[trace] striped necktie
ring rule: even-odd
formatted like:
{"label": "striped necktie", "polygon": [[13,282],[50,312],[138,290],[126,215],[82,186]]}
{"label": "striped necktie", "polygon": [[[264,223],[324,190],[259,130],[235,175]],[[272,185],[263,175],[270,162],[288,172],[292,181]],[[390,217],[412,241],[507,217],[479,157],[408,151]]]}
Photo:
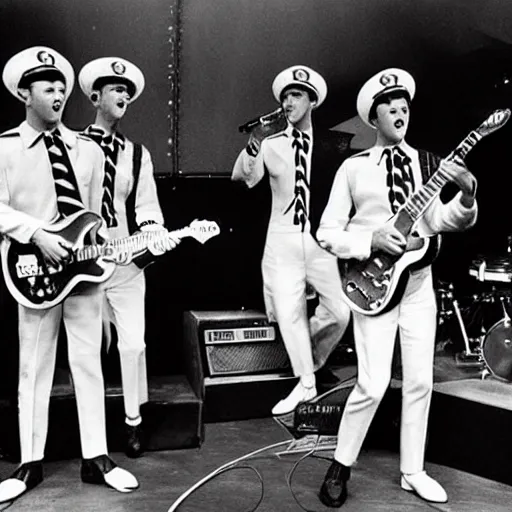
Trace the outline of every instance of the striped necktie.
{"label": "striped necktie", "polygon": [[411,159],[403,150],[396,146],[389,148],[385,148],[382,153],[381,162],[384,157],[387,173],[388,198],[392,212],[396,213],[412,193],[414,189],[414,184],[411,165]]}
{"label": "striped necktie", "polygon": [[89,126],[84,132],[100,146],[104,153],[105,157],[102,206],[102,215],[108,227],[116,227],[118,223],[115,210],[114,203],[115,179],[118,154],[120,148],[124,149],[125,143],[125,139],[123,135],[115,132],[108,136],[103,129],[95,126]]}
{"label": "striped necktie", "polygon": [[86,209],[81,199],[76,178],[64,143],[61,136],[60,131],[57,129],[50,133],[44,133],[43,138],[47,150],[52,170],[57,198],[57,204],[60,214],[64,217],[68,216],[78,211]]}
{"label": "striped necktie", "polygon": [[310,139],[308,135],[295,128],[292,131],[293,138],[292,145],[295,151],[295,181],[294,198],[284,213],[286,214],[294,205],[294,215],[293,224],[301,226],[301,231],[304,232],[308,216],[307,209],[307,197],[309,186],[307,178],[307,156],[310,146]]}

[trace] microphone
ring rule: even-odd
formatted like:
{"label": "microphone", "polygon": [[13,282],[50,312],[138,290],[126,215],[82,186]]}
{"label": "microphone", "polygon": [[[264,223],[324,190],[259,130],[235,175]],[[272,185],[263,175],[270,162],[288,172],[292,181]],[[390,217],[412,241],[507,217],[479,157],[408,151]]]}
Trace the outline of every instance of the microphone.
{"label": "microphone", "polygon": [[252,131],[256,126],[260,125],[264,125],[270,124],[278,120],[282,117],[284,113],[283,109],[280,107],[274,111],[269,113],[253,119],[238,127],[239,132],[244,133],[248,133]]}

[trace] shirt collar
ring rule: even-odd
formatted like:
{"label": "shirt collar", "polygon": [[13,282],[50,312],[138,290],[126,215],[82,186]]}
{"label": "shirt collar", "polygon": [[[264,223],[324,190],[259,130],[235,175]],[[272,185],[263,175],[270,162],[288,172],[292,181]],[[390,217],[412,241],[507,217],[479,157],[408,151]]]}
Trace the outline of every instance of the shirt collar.
{"label": "shirt collar", "polygon": [[105,137],[107,134],[104,128],[100,126],[93,123],[86,127],[85,131],[84,129],[85,133],[98,133],[96,134],[103,136],[101,137]]}
{"label": "shirt collar", "polygon": [[[20,136],[25,147],[30,148],[36,144],[43,136],[45,132],[38,131],[29,125],[27,121],[24,121],[19,128]],[[61,123],[55,128],[58,128],[61,134],[62,139],[66,145],[69,149],[75,146],[77,138],[77,134],[66,127]]]}
{"label": "shirt collar", "polygon": [[[100,126],[93,123],[87,127],[84,131],[87,134],[94,132],[102,137],[107,137],[107,134],[104,128]],[[115,130],[112,134],[113,138],[117,139],[118,142],[121,148],[124,150],[125,144],[125,138],[123,134]]]}
{"label": "shirt collar", "polygon": [[410,159],[414,152],[413,148],[403,140],[398,144],[392,145],[384,145],[376,144],[373,148],[375,157],[379,163],[381,162],[384,149],[390,149],[396,147],[400,148]]}
{"label": "shirt collar", "polygon": [[[288,125],[284,132],[288,137],[292,137],[292,132],[295,128],[293,125],[289,124]],[[305,130],[298,130],[308,135],[311,140],[312,138],[312,133],[313,131],[311,127],[309,129]]]}

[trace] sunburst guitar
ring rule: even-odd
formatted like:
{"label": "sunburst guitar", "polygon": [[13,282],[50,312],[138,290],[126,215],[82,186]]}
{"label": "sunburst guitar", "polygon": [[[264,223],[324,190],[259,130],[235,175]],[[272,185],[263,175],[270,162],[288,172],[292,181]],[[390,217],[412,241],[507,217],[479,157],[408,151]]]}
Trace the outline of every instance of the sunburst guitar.
{"label": "sunburst guitar", "polygon": [[[408,240],[407,249],[401,256],[396,256],[380,251],[373,251],[369,258],[363,261],[353,259],[347,260],[338,260],[344,298],[351,308],[358,313],[371,316],[381,314],[396,302],[404,288],[400,285],[404,282],[402,278],[407,276],[406,272],[426,256],[430,246],[429,239],[410,236],[415,224],[448,181],[448,177],[439,168],[422,187],[409,197],[405,204],[390,220],[398,231]],[[484,137],[503,127],[510,117],[512,111],[508,109],[494,111],[477,129],[470,132],[467,136],[447,158],[458,156],[463,159],[473,147]]]}
{"label": "sunburst guitar", "polygon": [[29,308],[38,309],[47,309],[60,303],[81,283],[100,283],[106,281],[113,273],[116,265],[125,265],[144,255],[156,240],[173,234],[181,238],[191,237],[203,244],[220,233],[220,229],[216,222],[204,220],[194,220],[190,225],[175,231],[142,231],[123,238],[108,240],[101,244],[92,244],[87,241],[96,240],[96,235],[103,221],[95,212],[81,211],[49,226],[45,230],[60,235],[72,244],[72,254],[67,262],[56,267],[48,265],[35,245],[20,243],[5,237],[0,250],[4,277],[9,291],[18,303]]}

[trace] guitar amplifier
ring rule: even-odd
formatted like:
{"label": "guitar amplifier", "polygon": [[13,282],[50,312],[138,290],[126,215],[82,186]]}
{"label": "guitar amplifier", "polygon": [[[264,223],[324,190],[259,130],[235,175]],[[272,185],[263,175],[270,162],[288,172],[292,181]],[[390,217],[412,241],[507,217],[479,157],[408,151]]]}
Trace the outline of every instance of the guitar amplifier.
{"label": "guitar amplifier", "polygon": [[203,350],[203,360],[205,372],[209,377],[266,373],[279,373],[290,369],[290,363],[276,324],[268,322],[266,315],[256,310],[243,310],[241,311],[186,311],[184,319],[185,336],[196,338]]}

